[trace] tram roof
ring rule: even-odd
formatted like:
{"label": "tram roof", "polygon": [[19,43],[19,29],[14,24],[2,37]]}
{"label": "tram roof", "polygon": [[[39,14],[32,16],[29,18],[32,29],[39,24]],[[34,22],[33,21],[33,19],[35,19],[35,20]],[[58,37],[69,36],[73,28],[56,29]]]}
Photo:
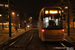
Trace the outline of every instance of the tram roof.
{"label": "tram roof", "polygon": [[54,6],[52,7],[44,7],[40,10],[49,9],[56,9],[61,10],[63,8]]}

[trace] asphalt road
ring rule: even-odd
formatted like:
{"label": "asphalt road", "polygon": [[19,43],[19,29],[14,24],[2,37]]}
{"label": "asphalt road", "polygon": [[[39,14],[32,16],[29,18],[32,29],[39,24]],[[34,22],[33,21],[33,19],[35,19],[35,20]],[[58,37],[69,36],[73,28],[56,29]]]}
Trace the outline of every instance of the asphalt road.
{"label": "asphalt road", "polygon": [[17,40],[11,43],[7,46],[2,49],[5,50],[59,50],[57,49],[62,50],[66,50],[65,47],[64,47],[59,43],[61,42],[42,42],[38,35],[38,33],[37,29],[32,29],[32,30],[26,33]]}

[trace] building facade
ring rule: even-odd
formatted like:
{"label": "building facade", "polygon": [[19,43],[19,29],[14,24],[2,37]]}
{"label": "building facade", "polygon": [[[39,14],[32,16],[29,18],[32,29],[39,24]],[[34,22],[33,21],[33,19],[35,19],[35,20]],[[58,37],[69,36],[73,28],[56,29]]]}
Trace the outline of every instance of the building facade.
{"label": "building facade", "polygon": [[[60,2],[59,2],[54,6],[60,6],[62,8],[63,12],[63,16],[65,16],[65,20],[63,20],[63,24],[64,28],[68,28],[68,17],[69,17],[69,22],[70,28],[75,28],[75,3],[74,5],[75,1],[73,0],[60,0]],[[68,5],[69,7],[69,14],[68,11]],[[69,15],[69,16],[68,16],[68,15]]]}
{"label": "building facade", "polygon": [[20,27],[20,12],[13,3],[10,2],[10,13],[9,11],[10,16],[8,14],[8,7],[9,9],[8,5],[8,1],[6,1],[2,0],[4,1],[0,0],[0,28],[7,27],[9,27],[9,17],[12,17],[11,18],[11,24],[14,28],[16,24],[19,29]]}

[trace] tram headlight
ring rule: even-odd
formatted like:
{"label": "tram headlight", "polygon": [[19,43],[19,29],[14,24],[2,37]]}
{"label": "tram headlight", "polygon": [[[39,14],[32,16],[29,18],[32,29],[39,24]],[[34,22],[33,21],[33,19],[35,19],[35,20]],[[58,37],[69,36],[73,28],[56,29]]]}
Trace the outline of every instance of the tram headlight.
{"label": "tram headlight", "polygon": [[50,10],[49,13],[52,14],[57,14],[59,12],[56,10]]}
{"label": "tram headlight", "polygon": [[48,14],[48,10],[45,10],[45,14]]}

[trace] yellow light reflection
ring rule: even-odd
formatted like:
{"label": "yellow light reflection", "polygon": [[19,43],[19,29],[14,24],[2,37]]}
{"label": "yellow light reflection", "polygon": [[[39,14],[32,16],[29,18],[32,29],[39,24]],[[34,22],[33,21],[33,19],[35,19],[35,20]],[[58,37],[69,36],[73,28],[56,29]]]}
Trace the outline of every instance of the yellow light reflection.
{"label": "yellow light reflection", "polygon": [[56,10],[50,10],[50,14],[57,14],[59,12]]}
{"label": "yellow light reflection", "polygon": [[45,14],[48,14],[48,10],[47,11],[46,9]]}
{"label": "yellow light reflection", "polygon": [[2,15],[3,14],[0,14],[0,18]]}
{"label": "yellow light reflection", "polygon": [[16,13],[12,12],[13,15]]}
{"label": "yellow light reflection", "polygon": [[61,13],[61,11],[58,12]]}

